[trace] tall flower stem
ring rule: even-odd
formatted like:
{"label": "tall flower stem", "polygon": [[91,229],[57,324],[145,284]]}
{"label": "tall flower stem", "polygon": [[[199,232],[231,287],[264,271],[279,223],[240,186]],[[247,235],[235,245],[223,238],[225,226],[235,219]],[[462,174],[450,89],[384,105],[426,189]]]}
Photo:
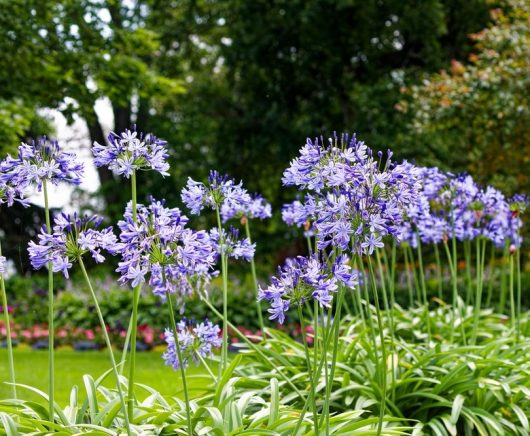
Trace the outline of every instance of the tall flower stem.
{"label": "tall flower stem", "polygon": [[406,247],[403,248],[405,266],[407,282],[407,285],[409,293],[409,305],[411,309],[414,305],[414,301],[413,288],[411,273],[411,269],[409,260],[408,255],[408,251]]}
{"label": "tall flower stem", "polygon": [[[50,260],[48,263],[48,361],[49,383],[49,418],[53,423],[54,419],[54,337],[54,287],[53,264]],[[46,178],[42,181],[45,209],[45,219],[47,232],[51,235],[52,231],[51,225],[49,205],[47,185]]]}
{"label": "tall flower stem", "polygon": [[166,298],[168,305],[168,309],[170,317],[171,327],[172,327],[177,355],[179,362],[179,366],[182,380],[184,396],[185,400],[187,421],[188,427],[188,435],[193,436],[193,429],[191,417],[191,411],[189,399],[189,394],[187,385],[186,376],[184,365],[182,357],[182,353],[178,337],[178,332],[174,314],[174,311],[172,301],[172,296],[168,291],[166,294]]}
{"label": "tall flower stem", "polygon": [[381,386],[381,399],[380,412],[377,430],[377,436],[381,435],[386,405],[387,374],[387,362],[384,332],[384,328],[380,311],[378,294],[376,284],[376,280],[371,258],[368,255],[368,263],[372,284],[372,288],[378,326],[381,351]]}
{"label": "tall flower stem", "polygon": [[115,377],[116,385],[124,417],[127,433],[130,436],[131,434],[130,423],[121,386],[119,373],[118,372],[112,346],[108,335],[106,323],[104,319],[95,293],[81,256],[79,256],[78,261],[84,277],[94,302],[97,315],[100,323],[102,334],[103,334],[108,351],[113,371]]}
{"label": "tall flower stem", "polygon": [[517,341],[519,340],[517,328],[515,295],[514,292],[514,254],[510,253],[509,256],[509,286],[510,308],[510,313],[512,329],[513,329],[516,340]]}
{"label": "tall flower stem", "polygon": [[463,243],[465,263],[465,267],[466,289],[466,297],[465,301],[467,307],[471,304],[472,296],[472,289],[471,266],[471,241],[466,239]]}
{"label": "tall flower stem", "polygon": [[199,352],[196,352],[195,354],[201,363],[202,363],[209,375],[212,379],[214,383],[217,383],[217,378],[213,373],[211,369],[205,359],[201,356]]}
{"label": "tall flower stem", "polygon": [[476,292],[474,304],[474,313],[473,332],[471,340],[472,345],[476,343],[480,313],[482,301],[483,281],[484,261],[485,255],[486,241],[479,238],[476,242]]}
{"label": "tall flower stem", "polygon": [[[136,351],[137,328],[138,306],[141,283],[134,288],[132,302],[132,310],[130,326],[130,351],[129,368],[128,391],[128,410],[129,420],[132,421],[134,410],[134,386]],[[133,170],[131,176],[132,215],[133,223],[136,223],[137,219],[137,193],[136,170]]]}
{"label": "tall flower stem", "polygon": [[[258,288],[258,284],[255,264],[254,257],[252,257],[250,262],[251,266],[251,270],[256,299],[256,307],[260,329],[261,329],[263,339],[265,339],[264,323],[263,318],[261,304],[257,298],[259,289]],[[252,243],[250,232],[249,221],[245,216],[245,225],[246,235],[250,243]]]}
{"label": "tall flower stem", "polygon": [[419,232],[416,233],[417,245],[417,250],[419,266],[419,276],[422,294],[423,299],[424,311],[424,319],[426,324],[428,339],[431,343],[431,331],[429,309],[429,303],[427,295],[426,285],[425,280],[423,260],[421,240]]}
{"label": "tall flower stem", "polygon": [[507,264],[509,264],[509,259],[510,255],[509,250],[509,245],[510,244],[506,243],[504,249],[502,261],[501,265],[501,287],[499,301],[499,313],[504,313],[506,303],[507,283],[509,275],[509,270],[507,274]]}
{"label": "tall flower stem", "polygon": [[318,435],[319,431],[318,426],[318,418],[316,405],[315,390],[315,379],[313,371],[316,371],[316,367],[312,367],[311,362],[308,345],[306,331],[306,327],[303,313],[302,308],[299,304],[297,308],[301,326],[301,332],[305,351],[306,363],[310,380],[311,400],[311,406],[313,410],[313,418],[315,435]]}
{"label": "tall flower stem", "polygon": [[[0,288],[2,299],[2,306],[4,315],[4,319],[6,331],[6,338],[8,358],[9,373],[9,377],[11,385],[13,399],[17,399],[16,380],[15,375],[14,360],[12,342],[11,333],[11,329],[9,311],[4,279],[4,275],[0,273]],[[1,243],[0,245],[0,257],[2,255]]]}
{"label": "tall flower stem", "polygon": [[495,245],[491,243],[491,248],[489,264],[488,268],[489,272],[488,277],[488,283],[486,303],[485,302],[486,307],[491,307],[491,302],[493,294],[493,289],[495,278],[494,272],[495,262]]}
{"label": "tall flower stem", "polygon": [[443,272],[438,245],[436,242],[434,245],[433,243],[436,266],[436,275],[438,287],[438,298],[443,301]]}
{"label": "tall flower stem", "polygon": [[[456,267],[456,262],[454,262],[453,257],[449,248],[448,244],[445,240],[443,243],[446,253],[450,270],[452,286],[452,298],[453,302],[452,313],[451,325],[450,342],[453,344],[456,325],[456,321],[458,300],[458,287]],[[463,337],[463,341],[465,341],[465,333],[464,329],[463,320],[461,320],[461,329]]]}
{"label": "tall flower stem", "polygon": [[[387,311],[388,320],[390,332],[390,345],[391,361],[390,359],[391,373],[392,397],[394,397],[395,393],[395,361],[394,357],[395,349],[395,339],[393,317],[392,312],[394,307],[388,307],[388,302],[386,301],[385,306],[385,310]],[[386,300],[386,287],[384,278],[383,274],[383,270],[380,255],[378,250],[376,250],[376,259],[380,277],[382,290]]]}
{"label": "tall flower stem", "polygon": [[516,315],[517,319],[516,324],[516,336],[518,342],[520,334],[521,306],[522,302],[521,301],[522,296],[521,295],[521,267],[520,252],[520,248],[518,247],[515,254],[516,256],[516,298]]}
{"label": "tall flower stem", "polygon": [[221,363],[219,366],[219,379],[223,373],[227,365],[228,357],[228,310],[227,306],[228,292],[228,261],[226,253],[226,249],[221,220],[219,206],[216,206],[216,213],[219,235],[219,242],[221,262],[223,287],[223,325],[222,340]]}

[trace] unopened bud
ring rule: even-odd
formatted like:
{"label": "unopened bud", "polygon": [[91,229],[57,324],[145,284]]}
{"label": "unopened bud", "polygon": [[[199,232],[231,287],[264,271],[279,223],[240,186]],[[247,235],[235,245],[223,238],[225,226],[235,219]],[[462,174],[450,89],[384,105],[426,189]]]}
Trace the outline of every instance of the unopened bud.
{"label": "unopened bud", "polygon": [[309,231],[311,227],[311,222],[308,220],[304,222],[304,229],[305,231]]}
{"label": "unopened bud", "polygon": [[246,225],[248,222],[248,218],[244,215],[243,215],[240,220],[241,225]]}
{"label": "unopened bud", "polygon": [[510,255],[514,255],[517,249],[518,248],[514,245],[516,244],[511,244],[509,248]]}

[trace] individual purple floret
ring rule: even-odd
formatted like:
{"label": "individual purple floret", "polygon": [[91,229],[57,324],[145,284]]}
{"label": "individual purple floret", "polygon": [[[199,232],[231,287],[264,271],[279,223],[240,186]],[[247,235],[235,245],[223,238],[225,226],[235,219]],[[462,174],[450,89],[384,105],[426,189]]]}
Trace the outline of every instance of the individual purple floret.
{"label": "individual purple floret", "polygon": [[88,215],[81,216],[62,213],[54,218],[53,233],[49,235],[45,226],[40,231],[38,244],[30,240],[28,248],[31,264],[34,269],[39,269],[51,262],[54,272],[62,272],[65,277],[69,277],[68,271],[76,260],[89,252],[97,263],[103,262],[105,258],[100,251],[104,250],[114,255],[123,247],[117,240],[110,227],[98,231],[103,219],[96,216],[89,217]]}
{"label": "individual purple floret", "polygon": [[227,214],[231,211],[244,211],[253,199],[243,187],[241,182],[238,184],[227,176],[222,176],[216,171],[211,171],[208,180],[207,185],[189,178],[185,188],[182,190],[181,197],[184,203],[190,210],[192,214],[197,215],[206,207],[213,209],[220,209],[224,207]]}
{"label": "individual purple floret", "polygon": [[84,169],[83,164],[78,162],[75,154],[62,151],[57,141],[43,137],[28,144],[23,143],[19,146],[17,159],[9,156],[0,163],[0,192],[4,191],[4,195],[0,195],[0,198],[6,196],[8,204],[12,203],[16,198],[21,199],[30,187],[35,186],[40,190],[45,179],[55,185],[64,182],[76,185],[80,184]]}
{"label": "individual purple floret", "polygon": [[119,281],[123,284],[128,283],[134,287],[146,281],[152,287],[155,294],[164,297],[167,292],[185,295],[190,294],[196,287],[201,287],[208,282],[216,257],[215,245],[206,231],[194,231],[186,227],[189,219],[177,208],[166,208],[163,201],[151,199],[151,203],[146,206],[139,204],[137,208],[137,222],[132,221],[132,203],[128,204],[123,220],[118,223],[120,230],[120,240],[123,244],[122,259],[117,270],[121,275]]}
{"label": "individual purple floret", "polygon": [[158,138],[151,133],[145,134],[136,131],[135,127],[131,130],[126,129],[123,133],[118,134],[111,132],[108,136],[108,147],[95,142],[92,149],[95,159],[95,165],[99,167],[105,166],[114,171],[119,175],[124,175],[127,179],[131,176],[134,170],[155,170],[164,176],[168,175],[169,165],[167,162],[168,155],[166,147],[167,142]]}
{"label": "individual purple floret", "polygon": [[[254,257],[255,251],[255,243],[251,243],[248,238],[239,239],[239,232],[237,228],[230,227],[228,231],[222,230],[222,237],[227,257],[237,259],[242,258],[247,261],[249,261]],[[221,248],[219,242],[219,232],[217,228],[210,229],[210,237],[215,246],[216,254],[221,255]]]}
{"label": "individual purple floret", "polygon": [[271,315],[270,320],[276,320],[282,324],[285,320],[285,314],[291,306],[300,306],[312,298],[316,300],[321,307],[330,308],[334,293],[338,290],[339,282],[352,289],[358,285],[358,278],[357,273],[351,270],[347,257],[339,255],[330,269],[314,255],[308,258],[299,256],[291,259],[287,259],[284,266],[278,269],[278,274],[271,279],[271,284],[267,289],[259,289],[258,300],[267,300],[270,304],[268,311]]}
{"label": "individual purple floret", "polygon": [[244,217],[252,219],[266,219],[272,217],[271,206],[260,194],[255,194],[251,196],[250,202],[230,202],[224,201],[220,210],[222,221],[225,222],[233,218],[242,218]]}
{"label": "individual purple floret", "polygon": [[[326,146],[322,139],[308,140],[300,152],[300,156],[292,161],[290,167],[284,172],[283,183],[288,186],[292,185],[311,191],[314,199],[314,221],[318,250],[324,250],[330,245],[345,250],[352,248],[358,254],[371,254],[376,247],[381,247],[383,238],[388,235],[399,236],[407,205],[416,200],[419,184],[417,167],[406,162],[398,164],[391,161],[392,153],[389,151],[385,162],[375,159],[371,150],[361,141],[344,134],[339,138],[335,135]],[[284,218],[298,224],[307,212],[297,204],[284,209]]]}
{"label": "individual purple floret", "polygon": [[191,360],[198,365],[200,361],[199,356],[202,358],[210,358],[213,354],[213,348],[219,348],[223,342],[220,336],[220,328],[207,320],[201,323],[197,323],[193,327],[191,323],[184,320],[179,322],[177,326],[178,341],[182,358],[182,362],[179,361],[173,330],[166,329],[165,334],[165,340],[167,344],[167,349],[162,356],[166,364],[175,370],[179,369],[181,365],[186,368]]}

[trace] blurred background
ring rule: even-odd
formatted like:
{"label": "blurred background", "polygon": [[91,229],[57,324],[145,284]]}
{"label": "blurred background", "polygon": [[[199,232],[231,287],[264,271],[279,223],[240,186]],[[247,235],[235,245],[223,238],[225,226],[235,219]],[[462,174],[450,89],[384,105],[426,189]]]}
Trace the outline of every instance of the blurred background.
{"label": "blurred background", "polygon": [[[52,205],[69,209],[90,208],[116,223],[131,195],[125,183],[107,170],[93,167],[90,148],[94,140],[102,144],[110,130],[119,132],[135,123],[141,131],[154,133],[169,142],[171,176],[164,179],[156,174],[141,174],[139,201],[153,193],[173,206],[180,206],[180,191],[188,176],[202,181],[213,168],[243,181],[248,190],[260,192],[274,205],[274,219],[254,225],[262,277],[270,273],[273,266],[300,250],[304,242],[281,222],[279,209],[284,202],[294,200],[297,191],[282,188],[280,175],[308,137],[329,136],[335,131],[354,132],[375,150],[393,149],[395,157],[456,172],[467,171],[480,182],[492,184],[507,193],[530,192],[529,168],[530,110],[530,7],[527,0],[178,0],[121,1],[117,0],[0,0],[0,156],[15,152],[20,141],[45,134],[60,139],[65,149],[76,151],[85,161],[88,176],[79,190],[55,190]],[[33,279],[29,285],[26,246],[44,216],[37,200],[32,208],[0,210],[0,237],[14,275],[8,285],[10,294],[26,295],[19,312],[40,316],[36,307],[44,297]],[[108,301],[127,312],[129,299],[120,295]],[[110,270],[101,272],[102,284],[112,274]],[[74,308],[76,303],[67,299],[64,308]]]}

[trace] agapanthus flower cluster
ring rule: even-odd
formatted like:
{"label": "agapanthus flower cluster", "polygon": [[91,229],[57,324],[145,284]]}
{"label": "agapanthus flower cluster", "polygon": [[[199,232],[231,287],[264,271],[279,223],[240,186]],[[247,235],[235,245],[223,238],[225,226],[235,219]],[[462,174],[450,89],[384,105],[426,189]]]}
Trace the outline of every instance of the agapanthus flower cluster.
{"label": "agapanthus flower cluster", "polygon": [[39,269],[51,262],[54,272],[62,272],[67,279],[69,276],[68,271],[76,260],[89,252],[97,263],[102,263],[105,259],[101,252],[103,249],[114,256],[122,247],[110,227],[99,230],[103,220],[96,216],[69,214],[61,213],[54,218],[53,233],[49,234],[45,225],[38,236],[38,244],[30,240],[28,248],[31,264],[34,269]]}
{"label": "agapanthus flower cluster", "polygon": [[0,163],[0,199],[5,199],[9,206],[14,201],[23,199],[25,191],[34,185],[40,190],[45,179],[55,185],[64,182],[76,185],[80,184],[84,169],[82,163],[78,162],[75,154],[62,151],[57,141],[43,137],[28,144],[22,143],[18,149],[18,154],[16,158],[9,156]]}
{"label": "agapanthus flower cluster", "polygon": [[[423,243],[438,243],[454,236],[461,241],[482,237],[491,241],[497,246],[504,246],[507,242],[519,245],[521,241],[520,232],[522,225],[520,214],[525,208],[525,197],[519,197],[513,202],[508,201],[502,192],[490,186],[484,189],[475,182],[472,177],[466,174],[455,176],[450,173],[444,173],[436,168],[420,168],[422,182],[417,200],[407,207],[407,219],[403,224],[401,230],[401,238],[416,247],[418,234]],[[522,202],[516,200],[521,198]]]}
{"label": "agapanthus flower cluster", "polygon": [[344,250],[351,248],[357,253],[371,254],[375,248],[383,246],[382,238],[388,235],[398,236],[403,222],[406,207],[416,199],[419,185],[417,168],[406,162],[398,164],[391,161],[392,153],[388,152],[385,162],[382,162],[382,153],[378,153],[378,159],[374,158],[372,151],[361,141],[343,134],[340,139],[336,136],[329,139],[329,145],[325,146],[322,139],[308,140],[300,152],[300,156],[292,161],[290,167],[284,172],[283,183],[288,186],[294,185],[312,192],[314,199],[314,217],[318,248],[322,250],[331,245]]}
{"label": "agapanthus flower cluster", "polygon": [[220,336],[220,328],[207,320],[201,323],[197,323],[194,325],[190,322],[184,320],[179,322],[177,326],[178,342],[180,349],[182,358],[182,362],[179,360],[173,332],[167,328],[165,332],[165,340],[167,344],[167,349],[162,356],[166,364],[176,370],[182,366],[186,368],[191,360],[196,364],[200,363],[199,356],[203,358],[211,357],[213,353],[213,348],[219,348],[223,342]]}
{"label": "agapanthus flower cluster", "polygon": [[300,306],[311,299],[315,299],[321,307],[330,307],[333,299],[333,294],[337,291],[340,284],[353,289],[358,285],[358,274],[350,268],[347,256],[338,256],[330,268],[315,255],[308,257],[299,256],[286,261],[284,266],[279,268],[277,275],[271,279],[271,284],[267,289],[259,289],[258,300],[267,300],[270,304],[268,311],[271,315],[269,319],[276,320],[282,324],[285,320],[285,314],[291,306]]}
{"label": "agapanthus flower cluster", "polygon": [[129,178],[135,170],[153,170],[158,172],[164,176],[168,175],[169,165],[166,160],[169,156],[166,147],[167,142],[158,138],[151,133],[145,134],[137,132],[134,127],[131,131],[127,129],[123,132],[119,134],[112,132],[108,135],[108,147],[95,142],[92,149],[95,159],[95,165],[99,167],[105,166],[119,174]]}
{"label": "agapanthus flower cluster", "polygon": [[6,257],[2,256],[0,256],[0,274],[5,274],[6,270]]}
{"label": "agapanthus flower cluster", "polygon": [[193,290],[202,286],[208,281],[216,259],[216,250],[215,245],[206,231],[194,231],[186,227],[189,219],[177,208],[166,208],[163,201],[152,199],[150,205],[137,205],[137,221],[133,220],[131,202],[127,207],[123,219],[117,224],[121,231],[120,240],[123,244],[122,259],[117,270],[121,275],[119,281],[123,284],[128,283],[134,287],[148,280],[148,284],[152,287],[154,293],[162,297],[168,293],[190,294]]}
{"label": "agapanthus flower cluster", "polygon": [[222,221],[225,222],[233,218],[240,218],[259,219],[263,220],[272,217],[271,206],[260,194],[251,195],[250,202],[242,202],[224,201],[220,210]]}
{"label": "agapanthus flower cluster", "polygon": [[[251,243],[248,238],[239,239],[239,230],[230,226],[227,233],[223,228],[221,235],[225,253],[227,257],[237,259],[242,258],[247,261],[249,261],[254,257],[255,251],[255,243]],[[216,253],[220,256],[222,249],[219,236],[219,232],[217,228],[213,228],[210,232],[210,238],[215,247]]]}
{"label": "agapanthus flower cluster", "polygon": [[222,176],[216,171],[211,171],[208,180],[208,184],[197,182],[190,178],[188,180],[186,186],[182,191],[181,196],[184,203],[190,210],[192,214],[198,215],[205,207],[213,209],[224,209],[223,213],[227,216],[234,211],[245,211],[252,201],[252,199],[247,190],[243,188],[242,182],[238,183],[226,176]]}

